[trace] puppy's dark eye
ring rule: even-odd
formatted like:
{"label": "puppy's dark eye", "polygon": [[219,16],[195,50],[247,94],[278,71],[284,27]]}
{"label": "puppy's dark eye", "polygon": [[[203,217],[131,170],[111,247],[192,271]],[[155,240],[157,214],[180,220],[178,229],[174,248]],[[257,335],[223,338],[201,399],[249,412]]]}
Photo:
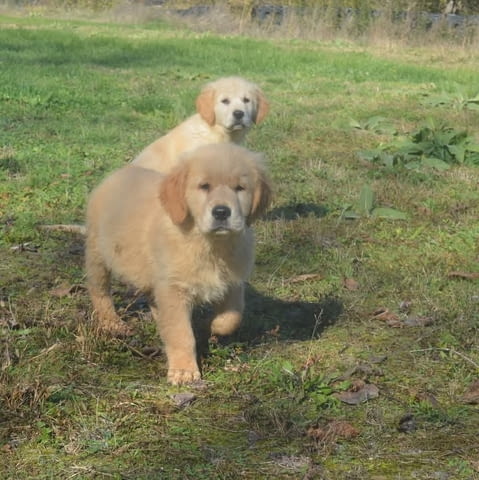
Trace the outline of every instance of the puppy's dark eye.
{"label": "puppy's dark eye", "polygon": [[226,105],[229,105],[230,104],[230,100],[227,98],[225,98],[221,100],[221,104],[222,103]]}
{"label": "puppy's dark eye", "polygon": [[246,189],[243,186],[239,185],[238,184],[235,188],[235,191],[238,192],[244,191]]}
{"label": "puppy's dark eye", "polygon": [[250,101],[251,100],[247,97],[244,97],[243,99],[243,103],[249,103]]}
{"label": "puppy's dark eye", "polygon": [[199,189],[204,191],[207,192],[210,190],[210,184],[205,182],[206,183],[203,183],[199,184]]}

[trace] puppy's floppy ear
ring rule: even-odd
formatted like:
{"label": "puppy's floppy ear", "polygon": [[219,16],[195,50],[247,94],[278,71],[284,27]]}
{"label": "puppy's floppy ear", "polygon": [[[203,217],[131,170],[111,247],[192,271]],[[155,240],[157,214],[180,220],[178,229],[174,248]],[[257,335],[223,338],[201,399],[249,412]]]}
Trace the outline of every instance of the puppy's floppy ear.
{"label": "puppy's floppy ear", "polygon": [[260,88],[259,90],[259,87],[256,91],[256,97],[257,109],[254,121],[256,125],[257,124],[261,123],[269,112],[269,104]]}
{"label": "puppy's floppy ear", "polygon": [[188,169],[186,164],[183,164],[174,169],[172,172],[165,177],[160,186],[159,198],[165,210],[170,217],[174,224],[179,225],[183,224],[186,220],[188,216],[188,208],[185,197],[186,191],[186,186]]}
{"label": "puppy's floppy ear", "polygon": [[215,123],[215,115],[214,108],[215,92],[214,88],[210,86],[206,86],[199,94],[196,100],[196,109],[202,118],[208,125],[213,126]]}
{"label": "puppy's floppy ear", "polygon": [[272,198],[272,191],[271,182],[265,168],[263,156],[257,153],[255,162],[256,178],[256,183],[254,188],[251,212],[248,218],[248,223],[251,223],[265,213],[271,202]]}

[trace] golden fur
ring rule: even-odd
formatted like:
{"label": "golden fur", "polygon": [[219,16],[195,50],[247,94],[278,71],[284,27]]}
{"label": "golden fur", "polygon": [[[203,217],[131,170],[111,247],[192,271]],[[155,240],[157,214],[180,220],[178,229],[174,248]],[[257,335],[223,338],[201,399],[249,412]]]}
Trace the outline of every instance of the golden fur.
{"label": "golden fur", "polygon": [[196,355],[196,345],[191,324],[191,311],[194,305],[209,302],[214,306],[215,316],[211,323],[212,334],[226,335],[231,333],[240,325],[244,304],[243,286],[252,269],[254,260],[254,238],[250,225],[270,204],[270,185],[260,155],[233,144],[212,144],[184,154],[179,164],[167,176],[135,166],[127,166],[112,174],[92,192],[87,210],[86,267],[88,288],[101,330],[117,335],[129,335],[129,328],[116,314],[109,290],[111,273],[152,296],[151,309],[163,342],[168,362],[168,381],[174,384],[188,383],[200,378]]}
{"label": "golden fur", "polygon": [[170,171],[178,161],[180,154],[206,144],[230,142],[240,144],[253,124],[259,124],[267,114],[269,107],[264,95],[258,86],[240,77],[224,77],[206,85],[202,90],[196,100],[197,113],[145,148],[133,161],[134,165],[166,173]]}

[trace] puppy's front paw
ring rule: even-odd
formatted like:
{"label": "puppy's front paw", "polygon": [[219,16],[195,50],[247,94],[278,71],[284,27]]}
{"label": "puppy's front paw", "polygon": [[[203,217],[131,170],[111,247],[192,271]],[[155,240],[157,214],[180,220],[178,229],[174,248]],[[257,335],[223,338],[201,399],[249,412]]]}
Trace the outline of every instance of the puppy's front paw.
{"label": "puppy's front paw", "polygon": [[174,385],[178,385],[192,383],[197,381],[201,379],[201,375],[199,370],[169,369],[168,371],[167,378],[168,382]]}
{"label": "puppy's front paw", "polygon": [[124,337],[132,336],[134,332],[131,327],[130,327],[123,321],[118,318],[113,321],[101,321],[99,327],[98,325],[98,330],[103,333],[109,336],[121,338]]}

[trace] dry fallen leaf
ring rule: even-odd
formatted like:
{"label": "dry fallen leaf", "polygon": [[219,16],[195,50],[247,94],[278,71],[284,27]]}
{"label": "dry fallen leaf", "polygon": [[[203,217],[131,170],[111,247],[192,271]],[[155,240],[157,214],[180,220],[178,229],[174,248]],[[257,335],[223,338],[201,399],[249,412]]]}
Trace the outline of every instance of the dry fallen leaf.
{"label": "dry fallen leaf", "polygon": [[373,312],[373,319],[378,319],[383,321],[389,326],[394,328],[411,327],[423,327],[432,325],[434,323],[434,319],[432,317],[424,316],[414,316],[410,315],[403,320],[395,313],[386,308],[380,308]]}
{"label": "dry fallen leaf", "polygon": [[403,433],[410,433],[414,432],[417,428],[417,423],[415,418],[411,413],[407,413],[400,418],[398,426],[398,430]]}
{"label": "dry fallen leaf", "polygon": [[286,280],[286,283],[299,283],[304,282],[310,280],[317,280],[321,279],[321,275],[320,274],[316,274],[310,273],[312,274],[303,274],[292,277]]}
{"label": "dry fallen leaf", "polygon": [[86,290],[86,286],[78,284],[68,285],[63,284],[58,287],[55,288],[50,291],[51,295],[55,296],[56,297],[64,297],[72,295],[76,293],[81,292]]}
{"label": "dry fallen leaf", "polygon": [[416,395],[415,399],[420,402],[427,404],[431,407],[434,408],[440,408],[440,404],[436,397],[431,393],[429,392],[418,392]]}
{"label": "dry fallen leaf", "polygon": [[359,435],[359,430],[346,421],[333,420],[323,426],[312,426],[307,431],[307,436],[321,443],[332,443],[339,439],[349,439]]}
{"label": "dry fallen leaf", "polygon": [[419,206],[418,208],[417,206],[417,210],[420,215],[426,217],[431,215],[432,214],[432,210],[428,208],[423,206]]}
{"label": "dry fallen leaf", "polygon": [[448,277],[454,278],[471,279],[475,279],[479,278],[479,272],[467,272],[453,271],[448,274]]}
{"label": "dry fallen leaf", "polygon": [[355,291],[359,289],[359,284],[355,279],[351,278],[344,278],[343,282],[343,286],[348,290],[353,291]]}
{"label": "dry fallen leaf", "polygon": [[389,326],[394,327],[402,327],[403,325],[398,315],[386,308],[380,308],[373,312],[373,318],[383,321]]}
{"label": "dry fallen leaf", "polygon": [[341,402],[351,405],[357,405],[363,403],[379,396],[379,388],[373,384],[367,383],[362,382],[362,385],[357,383],[349,390],[344,392],[337,393],[336,396]]}
{"label": "dry fallen leaf", "polygon": [[182,408],[186,407],[190,405],[195,401],[197,397],[194,393],[184,392],[186,393],[180,393],[171,395],[170,397],[174,402],[177,407]]}
{"label": "dry fallen leaf", "polygon": [[142,353],[146,356],[150,358],[161,356],[162,352],[162,349],[159,347],[155,347],[147,346],[142,349]]}
{"label": "dry fallen leaf", "polygon": [[319,355],[309,356],[308,358],[304,364],[302,368],[303,370],[307,370],[313,366],[321,361],[321,356]]}
{"label": "dry fallen leaf", "polygon": [[227,360],[226,365],[225,363],[224,370],[226,371],[237,372],[241,372],[246,371],[251,367],[246,363],[232,363],[231,360]]}
{"label": "dry fallen leaf", "polygon": [[469,404],[479,404],[479,380],[477,380],[471,384],[463,396],[462,399],[463,402]]}
{"label": "dry fallen leaf", "polygon": [[0,449],[0,451],[5,453],[8,454],[12,454],[14,451],[14,447],[10,444],[6,443],[8,444],[4,444]]}
{"label": "dry fallen leaf", "polygon": [[268,336],[269,335],[276,337],[279,336],[280,332],[280,326],[278,325],[277,324],[274,328],[265,332]]}

